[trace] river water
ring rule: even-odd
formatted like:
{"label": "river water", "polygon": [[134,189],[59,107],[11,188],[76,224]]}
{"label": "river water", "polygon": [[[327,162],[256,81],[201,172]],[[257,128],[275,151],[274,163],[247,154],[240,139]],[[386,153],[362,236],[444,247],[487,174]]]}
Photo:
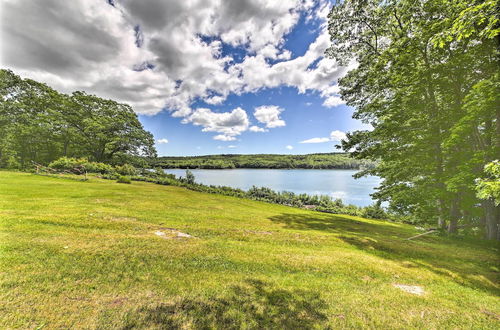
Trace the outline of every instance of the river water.
{"label": "river water", "polygon": [[[381,182],[380,178],[373,176],[355,179],[351,176],[358,170],[346,170],[336,169],[332,170],[296,169],[291,170],[277,169],[225,169],[221,170],[205,169],[192,169],[196,182],[208,185],[214,185],[227,186],[247,190],[254,185],[258,187],[267,187],[277,191],[290,191],[296,193],[305,193],[311,195],[327,195],[333,198],[340,198],[346,204],[353,204],[359,206],[364,206],[374,203],[369,194],[375,192],[374,188]],[[185,169],[166,169],[165,172],[179,176],[185,176]]]}

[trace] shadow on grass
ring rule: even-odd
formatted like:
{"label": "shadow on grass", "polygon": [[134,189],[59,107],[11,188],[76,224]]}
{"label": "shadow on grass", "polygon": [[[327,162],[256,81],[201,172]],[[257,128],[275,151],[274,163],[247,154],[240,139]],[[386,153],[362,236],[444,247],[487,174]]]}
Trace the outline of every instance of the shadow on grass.
{"label": "shadow on grass", "polygon": [[319,326],[326,327],[325,323],[327,318],[323,311],[327,306],[318,293],[301,290],[288,290],[274,288],[269,284],[259,280],[247,280],[242,285],[234,286],[228,293],[212,298],[203,297],[193,298],[185,297],[170,303],[164,303],[149,307],[140,308],[127,316],[124,329],[131,329],[145,327],[151,327],[163,329],[182,329],[186,328],[203,329],[212,329],[216,328],[231,329],[249,328],[258,329],[278,328],[303,329]]}
{"label": "shadow on grass", "polygon": [[334,234],[336,238],[361,250],[373,255],[398,262],[405,267],[414,267],[428,270],[448,278],[462,285],[488,292],[495,295],[500,295],[500,289],[495,283],[499,283],[498,261],[498,244],[487,242],[474,242],[467,240],[433,237],[427,237],[412,241],[405,240],[409,237],[415,235],[414,231],[396,227],[382,221],[378,224],[353,220],[339,216],[321,214],[315,215],[283,214],[268,218],[273,222],[286,224],[286,228],[301,230],[314,230]]}

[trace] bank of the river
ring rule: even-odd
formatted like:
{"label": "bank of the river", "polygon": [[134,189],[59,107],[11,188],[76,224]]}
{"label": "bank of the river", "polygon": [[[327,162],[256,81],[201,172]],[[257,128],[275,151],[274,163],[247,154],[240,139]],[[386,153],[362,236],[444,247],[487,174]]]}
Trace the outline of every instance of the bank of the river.
{"label": "bank of the river", "polygon": [[[195,176],[197,182],[208,185],[219,185],[248,190],[253,186],[262,187],[267,187],[276,191],[289,191],[298,194],[304,193],[310,195],[326,195],[335,199],[339,198],[346,204],[352,204],[358,206],[367,206],[374,202],[369,194],[374,193],[381,180],[377,177],[372,176],[355,179],[352,177],[358,170],[334,170],[294,169],[290,170],[278,169],[227,169],[223,170],[213,169],[209,170],[205,169],[192,169],[191,171]],[[185,176],[185,169],[165,169],[165,172],[179,176]]]}
{"label": "bank of the river", "polygon": [[136,182],[129,185],[93,178],[86,182],[21,173],[0,171],[0,328],[33,328],[56,329],[79,328],[431,328],[461,328],[496,329],[500,312],[497,247],[489,243],[427,236],[411,241],[405,239],[419,232],[412,226],[347,216],[327,214],[244,199],[197,192],[178,187]]}

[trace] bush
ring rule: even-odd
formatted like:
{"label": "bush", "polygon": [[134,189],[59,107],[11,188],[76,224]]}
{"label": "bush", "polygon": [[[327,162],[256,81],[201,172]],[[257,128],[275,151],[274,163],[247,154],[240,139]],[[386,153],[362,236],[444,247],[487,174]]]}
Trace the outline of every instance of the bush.
{"label": "bush", "polygon": [[195,177],[193,173],[188,169],[186,171],[186,182],[189,184],[194,184],[195,182]]}
{"label": "bush", "polygon": [[48,165],[48,167],[59,170],[62,170],[69,171],[76,174],[81,174],[86,171],[85,170],[85,165],[88,164],[88,160],[85,158],[74,158],[62,157],[52,162]]}
{"label": "bush", "polygon": [[13,156],[8,156],[5,162],[5,164],[7,169],[21,169],[22,166],[21,165],[19,161]]}
{"label": "bush", "polygon": [[85,158],[74,158],[62,157],[50,163],[48,166],[53,169],[69,171],[76,174],[82,174],[85,172],[105,174],[113,173],[114,171],[113,167],[108,164],[96,162],[90,162]]}
{"label": "bush", "polygon": [[109,180],[117,180],[119,176],[119,175],[113,172],[114,173],[107,173],[102,175],[101,178]]}
{"label": "bush", "polygon": [[84,166],[84,167],[87,172],[94,173],[108,174],[114,172],[114,170],[112,166],[108,164],[95,162],[87,162]]}
{"label": "bush", "polygon": [[132,181],[130,177],[126,176],[119,176],[117,180],[117,183],[131,184]]}
{"label": "bush", "polygon": [[116,172],[122,175],[127,176],[132,176],[137,175],[137,169],[131,165],[127,164],[123,164],[125,165],[117,166],[115,168]]}
{"label": "bush", "polygon": [[381,206],[380,201],[376,203],[371,205],[364,208],[361,214],[362,216],[366,218],[377,219],[386,219],[387,215],[385,211]]}
{"label": "bush", "polygon": [[157,177],[163,178],[161,177],[166,177],[166,173],[164,171],[161,167],[156,167],[152,173],[153,174]]}

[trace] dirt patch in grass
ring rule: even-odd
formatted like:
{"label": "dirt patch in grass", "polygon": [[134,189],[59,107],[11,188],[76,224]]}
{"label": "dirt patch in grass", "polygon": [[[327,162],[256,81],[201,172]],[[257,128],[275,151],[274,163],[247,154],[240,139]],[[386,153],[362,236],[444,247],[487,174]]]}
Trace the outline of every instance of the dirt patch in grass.
{"label": "dirt patch in grass", "polygon": [[173,228],[159,228],[161,229],[155,231],[154,233],[155,235],[164,239],[172,239],[191,238],[195,238],[195,237],[189,234],[185,233]]}
{"label": "dirt patch in grass", "polygon": [[364,282],[368,282],[373,280],[374,279],[367,275],[364,276],[360,279]]}
{"label": "dirt patch in grass", "polygon": [[402,262],[402,266],[403,266],[407,268],[417,268],[418,266],[418,265],[410,261],[404,261]]}
{"label": "dirt patch in grass", "polygon": [[425,293],[424,289],[420,286],[414,286],[399,284],[393,284],[394,287],[398,288],[403,291],[413,294],[421,296],[422,295]]}
{"label": "dirt patch in grass", "polygon": [[138,220],[138,219],[133,217],[115,216],[107,216],[109,217],[104,217],[104,221],[105,220],[120,222],[137,222]]}
{"label": "dirt patch in grass", "polygon": [[246,230],[243,232],[252,234],[267,235],[272,235],[272,232],[266,231],[260,231],[250,230]]}
{"label": "dirt patch in grass", "polygon": [[113,299],[113,300],[109,302],[109,306],[110,305],[114,307],[117,307],[123,305],[128,299],[124,297],[118,297],[120,298]]}
{"label": "dirt patch in grass", "polygon": [[483,309],[482,308],[481,312],[489,316],[498,321],[500,321],[500,315],[490,311]]}

